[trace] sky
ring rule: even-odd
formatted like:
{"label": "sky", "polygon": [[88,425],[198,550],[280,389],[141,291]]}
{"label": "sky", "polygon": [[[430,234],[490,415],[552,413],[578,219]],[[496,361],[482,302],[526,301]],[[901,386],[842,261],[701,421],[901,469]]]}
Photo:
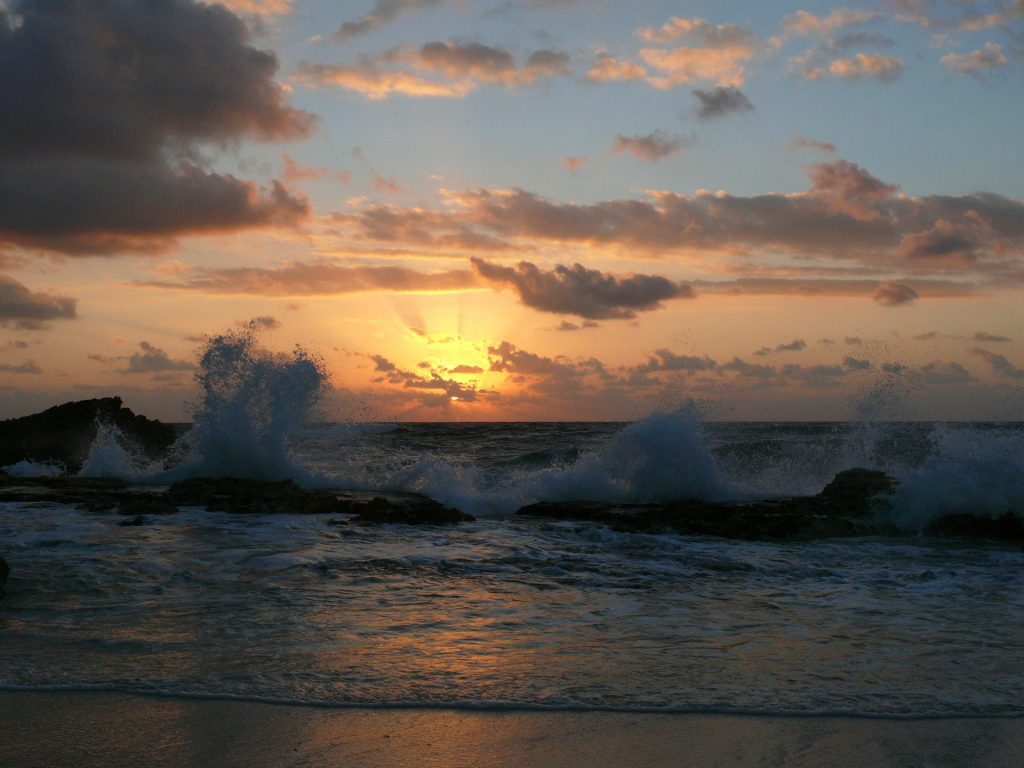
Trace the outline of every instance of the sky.
{"label": "sky", "polygon": [[222,4],[177,0],[0,0],[0,418],[20,416],[63,401],[118,394],[136,411],[172,421],[189,420],[198,356],[210,335],[253,332],[267,349],[286,356],[299,344],[330,371],[324,417],[363,420],[625,420],[694,402],[712,419],[795,420],[871,419],[1022,420],[1024,412],[1024,0],[877,0],[846,4],[829,2],[554,0],[228,0]]}

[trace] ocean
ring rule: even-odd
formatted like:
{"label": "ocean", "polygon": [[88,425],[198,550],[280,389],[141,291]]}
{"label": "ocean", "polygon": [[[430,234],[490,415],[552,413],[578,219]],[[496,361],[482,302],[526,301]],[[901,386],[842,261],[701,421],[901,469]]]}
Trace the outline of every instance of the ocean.
{"label": "ocean", "polygon": [[[229,387],[211,385],[176,453],[160,466],[143,466],[111,430],[101,429],[82,474],[117,477],[153,490],[181,477],[239,472],[271,479],[290,477],[308,487],[419,492],[478,518],[456,526],[350,525],[332,515],[234,514],[187,507],[125,528],[122,517],[49,501],[0,502],[0,551],[13,569],[0,608],[0,689],[100,690],[334,706],[783,714],[901,717],[1024,715],[1024,550],[1015,545],[921,535],[929,519],[956,511],[991,517],[1024,509],[1024,425],[913,423],[727,423],[702,421],[696,408],[653,415],[634,423],[309,424],[318,383],[303,362],[258,365],[233,361]],[[515,517],[517,508],[537,500],[659,501],[679,498],[758,499],[817,493],[842,468],[881,468],[901,482],[883,512],[900,535],[791,542],[740,541],[673,534],[624,533],[593,523]],[[28,475],[56,470],[23,462],[6,470]]]}

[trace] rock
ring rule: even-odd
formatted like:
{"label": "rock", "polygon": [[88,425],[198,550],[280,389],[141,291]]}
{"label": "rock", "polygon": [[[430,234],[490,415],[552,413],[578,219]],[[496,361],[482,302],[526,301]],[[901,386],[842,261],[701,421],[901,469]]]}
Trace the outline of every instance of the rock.
{"label": "rock", "polygon": [[895,482],[882,473],[871,470],[855,469],[840,473],[816,496],[747,502],[683,501],[647,504],[614,504],[591,501],[541,502],[521,508],[516,515],[566,520],[578,520],[602,523],[617,530],[641,532],[658,532],[669,531],[692,535],[705,535],[747,540],[798,540],[842,536],[852,536],[894,532],[890,527],[876,522],[871,516],[871,499],[891,490]]}
{"label": "rock", "polygon": [[959,537],[1020,543],[1024,543],[1024,520],[1009,511],[997,518],[972,516],[967,514],[954,514],[940,517],[927,526],[926,533],[950,537]]}
{"label": "rock", "polygon": [[56,406],[40,413],[20,418],[0,421],[0,467],[24,460],[62,464],[69,475],[79,471],[97,434],[97,423],[112,424],[150,459],[160,458],[175,441],[177,432],[170,426],[134,413],[123,405],[119,396],[97,399],[71,402]]}
{"label": "rock", "polygon": [[0,556],[0,598],[3,598],[6,594],[5,588],[7,579],[10,573],[10,567],[4,558]]}
{"label": "rock", "polygon": [[291,480],[275,481],[266,481],[236,478],[193,478],[172,484],[168,491],[168,496],[176,506],[203,506],[210,510],[250,514],[270,513],[291,514],[351,513],[355,511],[350,502],[340,499],[337,495],[324,491],[302,489]]}
{"label": "rock", "polygon": [[397,499],[391,498],[375,497],[359,507],[357,515],[349,521],[354,524],[363,525],[393,524],[416,525],[449,525],[474,521],[474,517],[456,509],[447,507],[429,498],[408,494]]}

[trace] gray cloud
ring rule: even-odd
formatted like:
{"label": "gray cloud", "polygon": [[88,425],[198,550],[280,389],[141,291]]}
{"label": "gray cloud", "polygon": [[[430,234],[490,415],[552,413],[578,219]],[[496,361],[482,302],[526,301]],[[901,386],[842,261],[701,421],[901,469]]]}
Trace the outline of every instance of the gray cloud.
{"label": "gray cloud", "polygon": [[884,306],[899,306],[911,303],[919,298],[919,294],[912,288],[904,284],[889,282],[885,282],[879,285],[874,297],[875,301]]}
{"label": "gray cloud", "polygon": [[46,327],[48,321],[59,319],[72,319],[76,317],[77,299],[68,297],[32,291],[9,276],[0,274],[0,325],[27,330],[39,330]]}
{"label": "gray cloud", "polygon": [[854,370],[869,370],[872,366],[870,361],[863,359],[848,356],[844,358],[843,365],[848,368]]}
{"label": "gray cloud", "polygon": [[515,268],[499,266],[475,257],[470,260],[478,275],[486,281],[512,287],[518,293],[522,303],[540,311],[575,315],[592,320],[634,318],[638,312],[660,309],[662,301],[679,298],[691,298],[694,294],[690,287],[659,276],[641,275],[617,277],[586,268],[579,264],[568,266],[558,265],[553,270],[545,271],[531,263],[522,261]]}
{"label": "gray cloud", "polygon": [[985,349],[976,347],[971,350],[972,354],[977,355],[988,362],[996,374],[1002,376],[1016,380],[1024,380],[1024,370],[1016,366],[1012,363],[1003,355],[997,354]]}
{"label": "gray cloud", "polygon": [[683,137],[673,135],[660,131],[655,131],[648,135],[629,136],[617,135],[612,146],[612,151],[616,153],[628,153],[650,162],[655,162],[671,155],[683,149],[687,142]]}
{"label": "gray cloud", "polygon": [[343,23],[334,34],[335,39],[342,42],[367,34],[386,24],[406,12],[423,8],[429,8],[439,4],[444,0],[377,0],[370,12],[359,20]]}
{"label": "gray cloud", "polygon": [[753,111],[754,107],[747,96],[739,88],[725,87],[716,87],[709,90],[693,89],[693,94],[699,103],[698,116],[702,119],[707,119],[721,117],[730,114]]}
{"label": "gray cloud", "polygon": [[1002,343],[1012,341],[1012,338],[1002,335],[993,334],[983,331],[979,331],[974,334],[972,338],[973,341],[981,343]]}
{"label": "gray cloud", "polygon": [[128,359],[128,364],[123,373],[134,374],[163,373],[177,371],[193,371],[194,365],[188,361],[171,359],[165,351],[143,340],[139,346],[141,351],[133,353]]}
{"label": "gray cloud", "polygon": [[941,59],[941,63],[948,68],[967,75],[975,76],[987,71],[1006,67],[1009,61],[1001,46],[992,42],[987,42],[983,47],[967,54],[960,55],[952,53],[944,55]]}
{"label": "gray cloud", "polygon": [[6,373],[35,375],[42,374],[43,370],[32,360],[29,360],[17,365],[9,364],[0,364],[0,372]]}
{"label": "gray cloud", "polygon": [[137,4],[110,0],[81,3],[24,0],[16,6],[20,23],[0,30],[0,197],[0,241],[70,253],[103,253],[164,248],[179,234],[290,222],[306,213],[306,203],[277,184],[268,189],[202,168],[196,144],[204,142],[227,143],[247,135],[262,139],[296,138],[309,132],[314,118],[288,106],[273,78],[278,65],[274,55],[249,46],[247,25],[223,7],[181,0]]}

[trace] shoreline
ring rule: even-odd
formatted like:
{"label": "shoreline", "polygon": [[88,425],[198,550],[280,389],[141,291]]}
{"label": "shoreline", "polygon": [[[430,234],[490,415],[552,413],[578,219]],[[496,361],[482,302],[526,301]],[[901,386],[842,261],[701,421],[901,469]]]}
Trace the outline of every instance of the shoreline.
{"label": "shoreline", "polygon": [[100,691],[20,691],[0,690],[0,720],[5,734],[0,752],[4,763],[21,766],[209,766],[404,766],[663,766],[686,765],[745,766],[910,766],[1017,766],[1024,747],[1024,717],[943,717],[903,718],[820,715],[697,714],[414,708],[372,709],[272,703],[226,699],[134,694]]}

